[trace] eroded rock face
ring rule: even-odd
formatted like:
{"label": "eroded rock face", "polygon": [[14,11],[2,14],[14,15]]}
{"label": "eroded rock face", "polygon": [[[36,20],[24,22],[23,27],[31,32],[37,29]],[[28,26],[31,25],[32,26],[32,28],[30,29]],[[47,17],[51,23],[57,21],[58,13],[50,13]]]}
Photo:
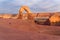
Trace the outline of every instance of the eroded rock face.
{"label": "eroded rock face", "polygon": [[56,14],[52,15],[50,19],[49,19],[52,26],[54,24],[55,25],[59,23],[60,25],[59,21],[60,23],[60,15]]}
{"label": "eroded rock face", "polygon": [[17,19],[23,19],[23,12],[26,11],[27,13],[26,12],[27,18],[28,19],[32,19],[32,13],[29,8],[28,6],[22,6],[19,10],[19,14],[16,16],[18,16]]}
{"label": "eroded rock face", "polygon": [[59,22],[60,20],[60,16],[56,14],[52,16],[51,15],[50,22]]}

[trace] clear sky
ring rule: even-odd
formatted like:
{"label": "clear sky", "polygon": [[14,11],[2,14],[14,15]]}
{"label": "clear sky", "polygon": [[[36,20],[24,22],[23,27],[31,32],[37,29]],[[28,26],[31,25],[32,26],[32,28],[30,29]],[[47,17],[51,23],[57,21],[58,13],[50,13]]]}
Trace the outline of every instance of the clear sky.
{"label": "clear sky", "polygon": [[29,6],[31,11],[34,12],[56,12],[56,11],[60,12],[60,0],[0,0],[0,13],[18,13],[18,11],[21,6],[25,5]]}

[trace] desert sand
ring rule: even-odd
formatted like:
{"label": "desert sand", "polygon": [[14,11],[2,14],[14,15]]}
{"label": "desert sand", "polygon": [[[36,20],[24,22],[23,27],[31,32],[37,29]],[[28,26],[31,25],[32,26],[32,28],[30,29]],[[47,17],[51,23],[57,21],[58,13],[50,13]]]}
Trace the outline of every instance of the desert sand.
{"label": "desert sand", "polygon": [[34,23],[33,19],[31,22],[31,20],[27,20],[15,19],[4,19],[0,18],[0,40],[60,40],[60,26],[53,26],[43,25],[39,25],[35,23]]}

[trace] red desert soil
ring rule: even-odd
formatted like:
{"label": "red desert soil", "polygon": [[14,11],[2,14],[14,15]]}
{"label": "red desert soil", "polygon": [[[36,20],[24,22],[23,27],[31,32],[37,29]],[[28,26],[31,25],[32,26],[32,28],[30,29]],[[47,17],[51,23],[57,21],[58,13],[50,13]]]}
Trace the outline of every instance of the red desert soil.
{"label": "red desert soil", "polygon": [[28,20],[30,21],[26,20],[14,19],[0,19],[0,40],[60,40],[60,26],[54,26],[40,25],[36,24],[32,21]]}

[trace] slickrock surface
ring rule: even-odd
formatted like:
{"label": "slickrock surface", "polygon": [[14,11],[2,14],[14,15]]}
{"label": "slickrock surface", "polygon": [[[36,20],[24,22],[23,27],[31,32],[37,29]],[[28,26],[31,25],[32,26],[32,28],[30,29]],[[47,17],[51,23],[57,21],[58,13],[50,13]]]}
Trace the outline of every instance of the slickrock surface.
{"label": "slickrock surface", "polygon": [[35,24],[33,21],[27,20],[13,19],[2,19],[1,17],[0,22],[0,40],[60,40],[60,26],[55,26],[41,25]]}

